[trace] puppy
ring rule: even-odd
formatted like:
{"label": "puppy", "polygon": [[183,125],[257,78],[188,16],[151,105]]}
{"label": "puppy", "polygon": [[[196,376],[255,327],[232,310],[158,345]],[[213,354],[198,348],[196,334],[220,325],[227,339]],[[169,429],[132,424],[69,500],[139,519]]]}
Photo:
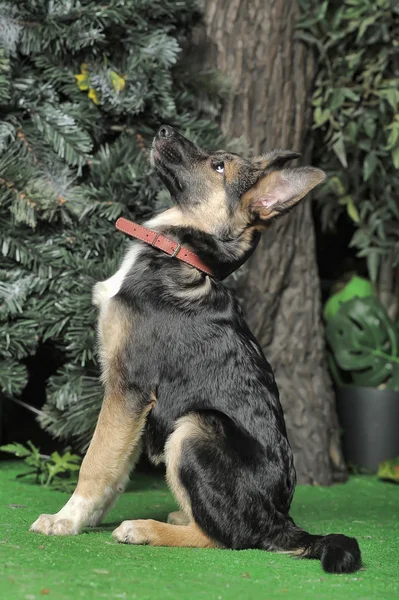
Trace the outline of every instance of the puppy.
{"label": "puppy", "polygon": [[161,127],[153,143],[152,162],[171,195],[175,206],[149,221],[145,227],[121,219],[117,227],[136,238],[116,275],[95,286],[94,299],[99,308],[99,339],[105,395],[96,430],[82,465],[76,490],[65,506],[55,515],[41,515],[30,530],[51,535],[79,533],[84,526],[98,524],[126,484],[128,476],[143,449],[155,464],[165,462],[167,481],[182,511],[171,515],[167,524],[148,520],[124,521],[112,534],[117,541],[134,544],[242,549],[255,548],[319,559],[327,572],[348,573],[361,568],[361,556],[357,540],[340,534],[312,535],[299,528],[288,515],[297,477],[273,372],[247,325],[236,300],[220,281],[237,269],[254,251],[260,236],[274,218],[286,212],[326,177],[323,172],[313,167],[285,168],[285,163],[298,156],[295,152],[273,151],[251,161],[229,152],[205,152],[167,125]]}

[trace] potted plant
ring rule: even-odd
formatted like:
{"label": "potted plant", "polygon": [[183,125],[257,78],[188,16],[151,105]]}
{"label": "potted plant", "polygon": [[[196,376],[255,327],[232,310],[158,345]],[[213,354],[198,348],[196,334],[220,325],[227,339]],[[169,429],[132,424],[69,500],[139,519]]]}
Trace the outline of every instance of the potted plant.
{"label": "potted plant", "polygon": [[344,431],[344,449],[349,462],[375,469],[377,460],[384,454],[391,454],[392,447],[399,443],[397,368],[398,351],[396,345],[399,310],[399,249],[398,240],[399,210],[397,196],[399,177],[399,94],[396,55],[392,43],[399,35],[397,12],[386,8],[390,3],[359,0],[341,3],[321,2],[315,11],[312,2],[305,6],[298,36],[314,47],[318,62],[313,98],[313,128],[315,132],[314,157],[329,176],[317,193],[323,227],[330,230],[345,214],[353,225],[351,244],[367,269],[370,280],[352,281],[350,289],[345,288],[347,297],[336,298],[326,306],[327,336],[330,347],[330,362],[338,390],[338,410]]}
{"label": "potted plant", "polygon": [[344,289],[339,293],[341,298],[332,297],[325,308],[326,326],[326,335],[329,348],[329,358],[331,370],[337,386],[337,411],[343,431],[343,449],[347,462],[353,466],[375,473],[381,461],[399,456],[399,325],[391,320],[378,298],[371,294],[372,287],[361,286],[363,297],[354,294],[355,284],[352,279],[348,285],[352,290]]}

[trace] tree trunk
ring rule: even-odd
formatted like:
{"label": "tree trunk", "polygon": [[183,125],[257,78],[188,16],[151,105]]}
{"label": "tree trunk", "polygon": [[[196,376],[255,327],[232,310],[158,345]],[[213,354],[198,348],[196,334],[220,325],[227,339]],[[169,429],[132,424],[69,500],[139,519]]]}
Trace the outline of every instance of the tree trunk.
{"label": "tree trunk", "polygon": [[[296,209],[273,224],[265,233],[243,276],[242,294],[244,311],[250,326],[263,348],[274,370],[285,412],[289,438],[293,449],[299,482],[326,485],[345,478],[346,470],[342,457],[333,391],[326,364],[319,281],[315,255],[315,243],[310,200],[300,202]],[[306,163],[310,160],[309,141],[305,144],[311,121],[311,95],[314,72],[314,60],[311,51],[294,38],[299,8],[294,0],[204,0],[207,62],[228,77],[233,87],[232,96],[226,99],[222,119],[223,133],[229,137],[245,137],[255,154],[271,148],[305,150]]]}

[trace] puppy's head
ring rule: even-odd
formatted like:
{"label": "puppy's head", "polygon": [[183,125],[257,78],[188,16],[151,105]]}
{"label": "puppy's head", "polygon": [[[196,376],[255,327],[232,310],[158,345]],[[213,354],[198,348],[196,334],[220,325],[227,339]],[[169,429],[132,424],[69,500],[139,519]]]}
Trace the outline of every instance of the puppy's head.
{"label": "puppy's head", "polygon": [[290,151],[272,151],[254,159],[248,160],[236,154],[222,151],[208,152],[198,147],[169,126],[162,126],[154,139],[152,151],[152,160],[157,172],[171,194],[173,202],[178,206],[188,225],[193,226],[218,236],[233,239],[241,235],[245,230],[253,228],[263,229],[271,219],[283,214],[291,208],[313,188],[325,179],[324,172],[314,167],[285,168],[284,164],[300,155]]}

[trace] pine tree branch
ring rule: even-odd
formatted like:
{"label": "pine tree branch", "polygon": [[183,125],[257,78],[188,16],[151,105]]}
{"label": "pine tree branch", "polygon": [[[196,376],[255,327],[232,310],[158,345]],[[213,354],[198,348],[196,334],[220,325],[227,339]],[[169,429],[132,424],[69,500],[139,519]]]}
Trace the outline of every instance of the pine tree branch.
{"label": "pine tree branch", "polygon": [[[17,137],[23,144],[27,149],[29,153],[33,156],[34,163],[41,167],[44,176],[47,180],[50,185],[52,185],[52,181],[46,174],[46,168],[43,162],[39,158],[34,149],[27,139],[22,129],[21,128],[17,130]],[[62,206],[67,200],[63,195],[55,194],[57,201],[58,206]],[[28,206],[35,207],[38,205],[33,202]],[[21,199],[25,196],[20,194]]]}
{"label": "pine tree branch", "polygon": [[152,175],[148,155],[154,134],[161,122],[168,122],[200,143],[215,147],[222,145],[216,118],[220,104],[214,85],[207,89],[210,78],[187,66],[180,70],[181,44],[198,18],[196,1],[151,0],[109,0],[100,5],[94,0],[63,2],[56,0],[49,9],[39,2],[5,2],[3,22],[7,25],[7,56],[0,52],[0,99],[4,115],[0,124],[0,355],[0,389],[17,400],[29,377],[24,361],[46,343],[59,352],[63,362],[47,385],[47,400],[40,414],[40,424],[54,436],[73,441],[83,448],[87,445],[97,418],[103,394],[96,357],[96,310],[91,303],[91,288],[96,281],[108,278],[120,265],[127,242],[115,234],[113,223],[120,214],[142,220],[168,202],[168,193],[160,191],[160,182]]}

